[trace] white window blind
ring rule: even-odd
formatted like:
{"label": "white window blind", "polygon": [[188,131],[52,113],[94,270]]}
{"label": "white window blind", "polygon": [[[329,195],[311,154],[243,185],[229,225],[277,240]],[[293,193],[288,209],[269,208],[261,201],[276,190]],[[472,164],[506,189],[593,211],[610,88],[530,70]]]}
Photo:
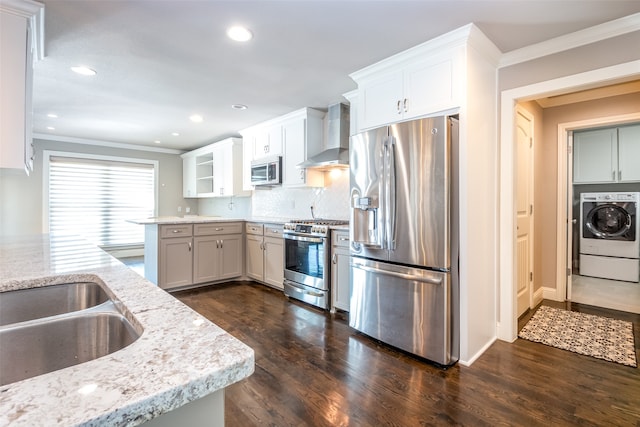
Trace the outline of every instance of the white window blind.
{"label": "white window blind", "polygon": [[104,248],[144,244],[144,227],[125,220],[151,217],[154,213],[155,200],[155,173],[153,164],[135,163],[104,160],[51,156],[49,160],[49,233],[57,233],[78,235]]}

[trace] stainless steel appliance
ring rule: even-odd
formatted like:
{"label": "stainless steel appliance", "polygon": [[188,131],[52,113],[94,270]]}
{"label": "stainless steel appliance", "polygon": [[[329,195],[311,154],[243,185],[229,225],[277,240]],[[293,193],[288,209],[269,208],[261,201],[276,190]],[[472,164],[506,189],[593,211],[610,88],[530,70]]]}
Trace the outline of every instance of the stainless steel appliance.
{"label": "stainless steel appliance", "polygon": [[458,119],[444,116],[390,125],[353,136],[350,144],[351,265],[350,326],[374,338],[411,353],[444,365],[456,363],[459,353],[459,306],[457,266],[458,261],[457,208],[457,163]]}
{"label": "stainless steel appliance", "polygon": [[330,226],[348,224],[348,221],[314,219],[312,220],[298,220],[285,224],[283,233],[285,248],[284,292],[288,297],[300,300],[324,309],[330,309],[330,299],[329,295],[330,285]]}
{"label": "stainless steel appliance", "polygon": [[251,184],[255,186],[272,186],[282,184],[282,177],[281,173],[282,167],[282,157],[280,156],[258,159],[251,162]]}

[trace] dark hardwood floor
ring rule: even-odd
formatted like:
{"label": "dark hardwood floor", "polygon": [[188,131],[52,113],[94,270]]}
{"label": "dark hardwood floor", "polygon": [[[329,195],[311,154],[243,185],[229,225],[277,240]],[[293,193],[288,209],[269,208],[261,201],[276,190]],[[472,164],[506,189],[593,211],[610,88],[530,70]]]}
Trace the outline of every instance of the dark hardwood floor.
{"label": "dark hardwood floor", "polygon": [[[519,339],[513,344],[497,341],[470,367],[457,365],[445,370],[378,343],[350,328],[345,314],[332,315],[284,297],[282,293],[258,284],[238,282],[173,293],[177,298],[254,349],[256,362],[254,375],[227,388],[225,405],[227,426],[409,426],[444,425],[493,426],[499,425],[540,426],[580,425],[593,426],[640,426],[640,370]],[[575,306],[580,311],[620,318],[634,322],[637,351],[639,347],[640,315]]]}

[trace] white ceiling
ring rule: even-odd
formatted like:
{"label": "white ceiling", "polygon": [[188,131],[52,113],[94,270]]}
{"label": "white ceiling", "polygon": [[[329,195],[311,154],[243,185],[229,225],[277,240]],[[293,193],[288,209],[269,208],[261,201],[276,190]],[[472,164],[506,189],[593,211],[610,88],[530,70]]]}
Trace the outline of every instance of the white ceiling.
{"label": "white ceiling", "polygon": [[[326,0],[253,1],[175,0],[45,0],[45,58],[34,65],[34,133],[187,150],[233,135],[244,128],[303,107],[325,108],[330,104],[344,100],[341,95],[357,87],[347,74],[473,21],[504,53],[532,44],[639,12],[640,0],[501,0],[497,1],[421,0],[408,1]],[[242,44],[226,39],[227,27],[238,23],[246,25],[255,34],[252,41]],[[69,67],[80,64],[88,66],[99,72],[95,77],[83,77],[71,72]],[[196,125],[187,118],[196,112],[204,116],[204,122]],[[231,104],[248,104],[249,110],[232,110]],[[46,116],[50,113],[58,114],[55,120]]]}

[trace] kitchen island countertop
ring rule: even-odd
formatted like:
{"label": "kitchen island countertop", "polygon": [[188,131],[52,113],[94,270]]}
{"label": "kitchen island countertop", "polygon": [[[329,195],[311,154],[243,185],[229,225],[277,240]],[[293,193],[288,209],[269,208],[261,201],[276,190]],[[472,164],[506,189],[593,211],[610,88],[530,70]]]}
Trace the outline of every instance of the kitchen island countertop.
{"label": "kitchen island countertop", "polygon": [[53,237],[43,236],[0,237],[0,292],[77,281],[94,281],[104,283],[144,330],[137,340],[123,349],[91,361],[20,381],[0,386],[0,426],[110,426],[137,425],[218,391],[252,374],[254,370],[254,354],[253,350],[95,246],[73,237]]}

